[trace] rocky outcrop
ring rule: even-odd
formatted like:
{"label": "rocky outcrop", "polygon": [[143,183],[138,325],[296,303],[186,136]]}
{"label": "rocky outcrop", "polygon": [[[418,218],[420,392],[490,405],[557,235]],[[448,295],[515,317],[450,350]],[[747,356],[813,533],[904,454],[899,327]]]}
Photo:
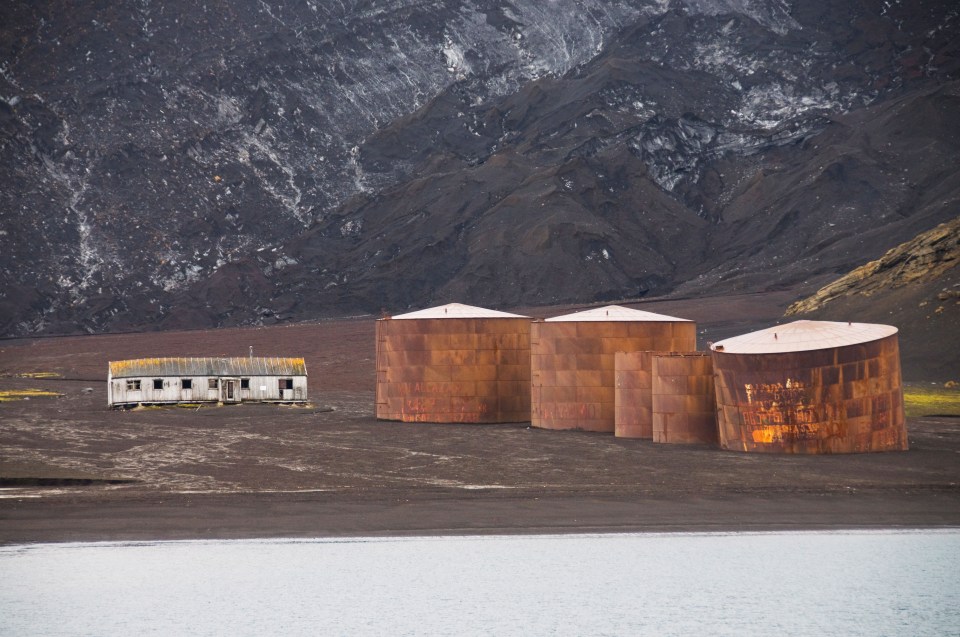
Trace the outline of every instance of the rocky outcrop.
{"label": "rocky outcrop", "polygon": [[[784,315],[789,316],[803,314],[819,310],[834,300],[855,295],[869,297],[877,293],[886,292],[900,287],[935,281],[960,263],[960,216],[952,221],[942,224],[888,251],[880,258],[857,268],[846,275],[819,290],[814,295],[790,305]],[[937,294],[937,300],[946,302],[960,297],[960,290],[946,289]]]}

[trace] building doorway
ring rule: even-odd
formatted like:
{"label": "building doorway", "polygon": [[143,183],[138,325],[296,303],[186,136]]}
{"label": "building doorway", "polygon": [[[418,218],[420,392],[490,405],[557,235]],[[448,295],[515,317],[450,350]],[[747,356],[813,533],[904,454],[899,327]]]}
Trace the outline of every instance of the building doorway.
{"label": "building doorway", "polygon": [[236,378],[223,378],[221,381],[221,401],[225,403],[231,403],[240,402],[240,391],[239,393],[240,380]]}

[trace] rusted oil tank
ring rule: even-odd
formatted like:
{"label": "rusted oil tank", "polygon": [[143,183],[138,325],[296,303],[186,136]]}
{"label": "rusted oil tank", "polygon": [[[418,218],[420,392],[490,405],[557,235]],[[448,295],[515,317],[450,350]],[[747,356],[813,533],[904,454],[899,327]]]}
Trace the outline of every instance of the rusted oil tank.
{"label": "rusted oil tank", "polygon": [[897,328],[886,325],[815,321],[797,321],[722,341],[711,346],[716,384],[720,446],[725,449],[758,452],[805,453],[839,453],[904,450],[908,447],[902,396],[901,373]]}
{"label": "rusted oil tank", "polygon": [[718,444],[718,431],[713,370],[710,354],[706,352],[670,352],[652,354],[651,393],[652,433],[654,442],[677,444]]}
{"label": "rusted oil tank", "polygon": [[548,429],[575,429],[613,433],[615,429],[615,354],[620,351],[666,351],[695,349],[696,327],[692,321],[616,306],[608,306],[535,322],[531,327],[531,419],[533,426]]}
{"label": "rusted oil tank", "polygon": [[614,432],[616,437],[652,440],[653,436],[652,391],[652,360],[653,352],[646,351],[638,352],[616,352],[615,357],[615,413]]}
{"label": "rusted oil tank", "polygon": [[530,318],[461,304],[451,304],[379,320],[376,324],[376,415],[378,419],[411,422],[507,423],[530,421]]}

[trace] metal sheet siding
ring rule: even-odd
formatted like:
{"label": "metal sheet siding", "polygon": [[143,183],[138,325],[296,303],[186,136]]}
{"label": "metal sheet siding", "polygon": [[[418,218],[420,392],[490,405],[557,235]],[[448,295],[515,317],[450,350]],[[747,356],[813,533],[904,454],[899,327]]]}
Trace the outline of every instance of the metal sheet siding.
{"label": "metal sheet siding", "polygon": [[615,433],[616,389],[615,361],[617,352],[662,351],[681,351],[694,350],[696,346],[696,324],[688,320],[628,321],[581,321],[566,320],[553,322],[549,321],[533,323],[531,330],[531,398],[533,426],[548,429],[574,429]]}
{"label": "metal sheet siding", "polygon": [[785,353],[743,354],[712,351],[719,422],[719,440],[722,448],[736,451],[812,454],[908,450],[908,444],[903,402],[898,336],[894,334],[876,341],[836,348]]}
{"label": "metal sheet siding", "polygon": [[376,323],[376,415],[378,419],[411,422],[450,422],[473,423],[527,422],[530,416],[529,393],[530,368],[529,343],[530,318],[480,318],[445,318],[383,319]]}
{"label": "metal sheet siding", "polygon": [[652,360],[653,352],[618,352],[615,356],[615,424],[614,432],[616,437],[653,440],[652,396]]}
{"label": "metal sheet siding", "polygon": [[654,443],[718,445],[718,431],[713,370],[710,354],[705,352],[659,353],[652,356],[652,376],[651,397],[652,431]]}

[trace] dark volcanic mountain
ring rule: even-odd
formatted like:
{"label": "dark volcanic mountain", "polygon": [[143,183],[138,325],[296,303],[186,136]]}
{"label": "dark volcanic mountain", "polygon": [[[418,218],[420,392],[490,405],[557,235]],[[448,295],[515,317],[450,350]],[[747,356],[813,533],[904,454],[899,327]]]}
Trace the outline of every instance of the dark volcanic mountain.
{"label": "dark volcanic mountain", "polygon": [[130,1],[115,3],[5,3],[0,12],[0,331],[13,334],[158,326],[202,327],[422,306],[446,300],[508,306],[795,286],[807,290],[960,213],[960,13],[953,2],[729,0],[306,1],[266,0],[197,3]]}

